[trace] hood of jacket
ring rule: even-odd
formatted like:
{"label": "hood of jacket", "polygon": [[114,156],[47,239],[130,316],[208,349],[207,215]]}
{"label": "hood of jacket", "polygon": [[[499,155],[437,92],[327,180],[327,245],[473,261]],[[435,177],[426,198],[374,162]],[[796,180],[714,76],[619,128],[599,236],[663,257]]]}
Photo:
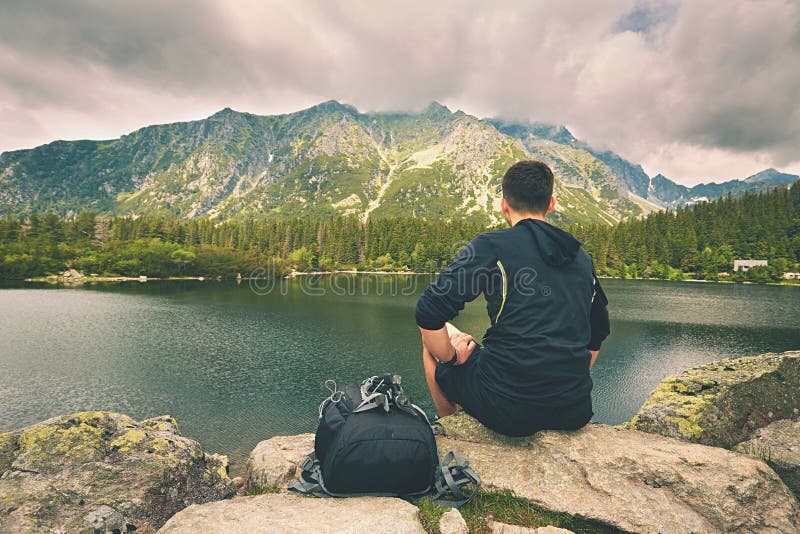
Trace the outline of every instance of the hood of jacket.
{"label": "hood of jacket", "polygon": [[544,221],[529,218],[519,221],[517,224],[525,226],[530,232],[541,256],[548,265],[555,266],[562,266],[571,263],[575,259],[580,248],[581,244],[573,235]]}

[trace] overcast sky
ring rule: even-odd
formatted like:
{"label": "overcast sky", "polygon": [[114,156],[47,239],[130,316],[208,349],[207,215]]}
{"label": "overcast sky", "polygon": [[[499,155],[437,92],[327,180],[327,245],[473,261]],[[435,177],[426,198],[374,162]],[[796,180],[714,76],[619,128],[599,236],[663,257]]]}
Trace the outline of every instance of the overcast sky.
{"label": "overcast sky", "polygon": [[434,100],[478,116],[542,121],[568,125],[575,135],[595,146],[608,148],[643,166],[651,176],[659,172],[684,184],[744,177],[769,167],[800,174],[800,0],[570,1],[301,1],[136,1],[0,0],[0,151],[32,147],[57,139],[112,138],[146,125],[202,118],[224,107],[261,114],[291,112],[332,98],[355,105],[359,110],[417,110]]}

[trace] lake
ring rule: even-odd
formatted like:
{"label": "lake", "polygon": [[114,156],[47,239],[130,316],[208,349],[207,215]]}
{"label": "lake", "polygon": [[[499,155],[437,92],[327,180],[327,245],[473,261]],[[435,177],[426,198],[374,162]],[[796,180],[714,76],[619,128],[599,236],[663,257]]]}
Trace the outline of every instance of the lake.
{"label": "lake", "polygon": [[[431,278],[426,276],[334,275],[268,282],[155,282],[88,285],[72,289],[29,284],[0,286],[0,430],[14,429],[61,414],[85,410],[113,410],[140,419],[165,414],[175,415],[184,434],[199,440],[206,451],[228,453],[236,473],[257,442],[273,435],[315,431],[318,404],[327,394],[322,383],[331,377],[341,384],[388,371],[401,374],[407,392],[430,413],[434,412],[422,377],[419,335],[412,316],[416,299]],[[610,300],[612,331],[593,370],[595,421],[616,424],[629,420],[660,380],[696,365],[724,357],[800,349],[800,287],[608,280],[603,283]],[[454,321],[459,328],[480,337],[489,323],[480,298]]]}

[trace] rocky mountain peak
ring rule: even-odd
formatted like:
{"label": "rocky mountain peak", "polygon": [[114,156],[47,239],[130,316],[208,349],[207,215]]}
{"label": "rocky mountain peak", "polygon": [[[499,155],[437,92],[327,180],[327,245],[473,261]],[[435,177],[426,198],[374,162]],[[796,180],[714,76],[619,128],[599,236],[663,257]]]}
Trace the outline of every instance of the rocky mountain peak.
{"label": "rocky mountain peak", "polygon": [[789,185],[797,181],[800,177],[797,175],[780,172],[773,168],[769,168],[745,179],[744,181],[751,184],[768,182],[780,185]]}
{"label": "rocky mountain peak", "polygon": [[332,99],[316,105],[304,110],[306,112],[333,113],[344,113],[354,115],[358,115],[358,110],[354,107]]}
{"label": "rocky mountain peak", "polygon": [[452,111],[446,106],[436,101],[432,101],[424,110],[423,113],[431,117],[437,117],[448,116],[452,115]]}
{"label": "rocky mountain peak", "polygon": [[238,113],[229,107],[226,107],[210,116],[212,117],[210,118],[216,117],[220,117],[229,116]]}

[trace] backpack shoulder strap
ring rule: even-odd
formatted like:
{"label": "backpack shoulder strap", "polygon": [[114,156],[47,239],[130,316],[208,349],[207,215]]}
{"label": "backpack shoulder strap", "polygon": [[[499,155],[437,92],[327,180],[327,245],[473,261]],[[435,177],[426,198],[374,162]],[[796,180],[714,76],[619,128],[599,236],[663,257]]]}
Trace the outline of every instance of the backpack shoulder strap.
{"label": "backpack shoulder strap", "polygon": [[[435,503],[443,507],[452,508],[457,508],[467,503],[477,494],[481,482],[480,478],[474,470],[469,467],[469,463],[456,453],[452,451],[445,456],[435,474],[433,499]],[[473,485],[470,490],[464,492],[466,485]],[[447,494],[452,495],[453,499],[443,499]]]}
{"label": "backpack shoulder strap", "polygon": [[301,461],[300,465],[302,471],[298,481],[290,482],[286,488],[291,491],[323,498],[332,496],[325,490],[322,480],[319,462],[316,459],[315,452],[312,452]]}

